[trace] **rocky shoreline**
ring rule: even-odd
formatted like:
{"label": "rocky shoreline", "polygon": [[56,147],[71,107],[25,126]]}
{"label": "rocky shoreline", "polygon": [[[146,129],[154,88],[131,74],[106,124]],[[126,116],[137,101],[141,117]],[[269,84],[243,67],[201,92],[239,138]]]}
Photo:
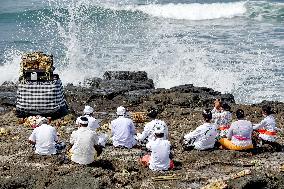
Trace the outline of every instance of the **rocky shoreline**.
{"label": "rocky shoreline", "polygon": [[[221,93],[205,87],[196,87],[190,84],[178,86],[168,89],[155,88],[152,80],[148,78],[146,72],[106,72],[102,78],[91,78],[86,80],[79,86],[68,85],[64,87],[65,98],[69,107],[69,114],[60,119],[53,120],[51,124],[56,125],[62,140],[68,141],[71,133],[75,127],[74,122],[76,117],[80,114],[86,104],[93,106],[95,104],[96,117],[101,120],[102,131],[115,116],[115,109],[122,104],[131,112],[146,111],[151,107],[157,108],[160,112],[159,117],[169,125],[170,140],[173,147],[174,159],[177,164],[176,170],[172,171],[154,173],[149,170],[138,165],[137,161],[140,151],[139,149],[127,150],[117,150],[108,145],[97,162],[90,166],[82,166],[69,163],[63,163],[62,156],[48,157],[39,157],[33,154],[32,149],[26,141],[32,130],[22,125],[14,114],[16,95],[16,84],[7,82],[0,86],[0,127],[8,129],[10,134],[0,136],[0,188],[138,188],[202,188],[217,179],[222,179],[228,188],[284,188],[284,179],[281,167],[284,162],[283,152],[276,152],[268,146],[264,146],[256,155],[246,152],[237,152],[226,150],[202,151],[195,151],[183,152],[179,142],[182,135],[197,127],[201,122],[201,110],[212,107],[213,102],[217,97],[231,104],[233,113],[238,108],[244,109],[249,120],[255,123],[261,121],[260,106],[269,103],[275,111],[276,120],[279,128],[284,128],[284,102],[263,102],[258,104],[244,105],[235,103],[233,95]],[[250,173],[236,178],[227,176],[248,169]],[[162,175],[174,175],[172,179],[157,181],[154,177]],[[284,145],[283,134],[279,133],[278,142]],[[143,130],[143,123],[137,123],[137,130]],[[216,184],[210,188],[223,188]]]}

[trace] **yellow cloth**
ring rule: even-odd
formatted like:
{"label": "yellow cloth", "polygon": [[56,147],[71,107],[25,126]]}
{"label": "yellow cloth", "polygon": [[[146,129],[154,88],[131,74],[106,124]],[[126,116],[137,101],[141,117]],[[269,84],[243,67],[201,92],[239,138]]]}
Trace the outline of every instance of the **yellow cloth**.
{"label": "yellow cloth", "polygon": [[235,145],[231,142],[232,141],[226,138],[221,138],[219,141],[223,148],[231,150],[235,150],[237,151],[251,149],[253,148],[253,145],[245,146],[239,146]]}

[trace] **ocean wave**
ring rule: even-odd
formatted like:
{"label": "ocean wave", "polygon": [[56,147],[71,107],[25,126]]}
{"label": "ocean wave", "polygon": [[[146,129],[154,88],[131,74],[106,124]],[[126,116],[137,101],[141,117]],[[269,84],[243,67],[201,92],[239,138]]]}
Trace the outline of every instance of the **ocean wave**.
{"label": "ocean wave", "polygon": [[172,19],[195,20],[207,20],[223,18],[232,18],[237,16],[241,16],[245,14],[247,10],[245,4],[247,2],[236,2],[234,3],[223,3],[201,4],[197,3],[187,4],[171,4],[173,3],[163,5],[159,4],[154,4],[134,6],[126,6],[125,9],[132,11],[140,11],[146,14],[156,17],[167,18]]}

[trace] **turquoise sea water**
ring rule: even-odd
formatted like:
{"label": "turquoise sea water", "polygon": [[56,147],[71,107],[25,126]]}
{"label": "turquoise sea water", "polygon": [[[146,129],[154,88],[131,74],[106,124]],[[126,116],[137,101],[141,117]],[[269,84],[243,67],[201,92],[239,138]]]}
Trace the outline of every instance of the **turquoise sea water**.
{"label": "turquoise sea water", "polygon": [[85,77],[101,77],[105,70],[145,70],[154,81],[157,87],[169,88],[181,84],[192,83],[196,86],[206,86],[222,92],[228,92],[233,94],[238,102],[245,103],[255,103],[264,100],[276,100],[284,102],[284,0],[248,1],[208,0],[104,0],[13,0],[5,1],[1,0],[0,13],[0,82],[17,80],[21,53],[31,51],[40,50],[54,55],[56,69],[65,84],[70,82],[77,84],[83,81]]}

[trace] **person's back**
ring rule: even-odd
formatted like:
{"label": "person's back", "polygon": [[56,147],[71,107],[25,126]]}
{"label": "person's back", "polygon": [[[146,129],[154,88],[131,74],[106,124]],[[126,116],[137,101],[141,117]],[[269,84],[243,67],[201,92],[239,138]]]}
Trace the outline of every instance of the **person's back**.
{"label": "person's back", "polygon": [[216,140],[217,135],[218,135],[217,131],[216,126],[215,124],[208,123],[204,123],[204,124],[198,127],[192,132],[186,135],[185,136],[184,138],[188,140],[192,139],[193,140],[191,144],[192,145],[194,146],[194,149],[200,150],[204,150],[209,149],[214,147]]}
{"label": "person's back", "polygon": [[94,109],[90,106],[85,106],[84,111],[83,109],[84,116],[81,116],[77,118],[76,123],[78,126],[81,117],[86,117],[88,120],[88,128],[94,131],[96,131],[97,128],[99,128],[99,124],[98,120],[93,117],[93,115]]}
{"label": "person's back", "polygon": [[77,129],[79,130],[74,131],[71,135],[70,142],[73,145],[71,149],[72,153],[71,160],[77,163],[82,164],[89,164],[93,162],[94,160],[95,153],[95,149],[94,146],[97,145],[98,141],[98,140],[97,136],[95,132],[86,127],[81,127]]}
{"label": "person's back", "polygon": [[[119,117],[111,122],[111,128],[113,144],[116,147],[121,147],[132,148],[136,143],[134,137],[135,133],[135,129],[133,121],[131,119],[124,117],[126,111],[124,107],[118,107],[117,113]],[[121,108],[121,112],[120,110]]]}
{"label": "person's back", "polygon": [[[163,139],[168,139],[168,128],[165,123],[166,122],[156,119],[153,120],[146,124],[142,133],[137,136],[138,140],[142,141],[147,138],[149,142],[150,141],[155,139],[154,129],[156,124],[160,124],[165,125],[165,131]],[[160,122],[162,123],[159,123]]]}
{"label": "person's back", "polygon": [[231,140],[234,145],[241,146],[248,146],[252,145],[252,139],[251,139],[253,128],[252,129],[252,124],[250,121],[244,120],[239,120],[232,123],[228,133],[227,136],[228,139],[232,139]]}
{"label": "person's back", "polygon": [[276,123],[273,115],[271,114],[272,115],[267,115],[260,123],[255,125],[253,128],[259,132],[259,137],[264,140],[273,142],[277,139],[275,139],[276,133]]}
{"label": "person's back", "polygon": [[158,138],[155,140],[151,140],[146,146],[150,151],[151,149],[151,157],[149,163],[149,168],[152,170],[168,170],[170,166],[170,157],[169,159],[170,151],[170,142],[167,140],[162,139],[164,138]]}
{"label": "person's back", "polygon": [[35,128],[29,138],[29,140],[35,142],[35,149],[36,147],[35,153],[42,155],[47,155],[56,154],[56,149],[55,147],[57,139],[58,141],[57,133],[55,128],[49,125],[45,124],[41,124],[40,126]]}

